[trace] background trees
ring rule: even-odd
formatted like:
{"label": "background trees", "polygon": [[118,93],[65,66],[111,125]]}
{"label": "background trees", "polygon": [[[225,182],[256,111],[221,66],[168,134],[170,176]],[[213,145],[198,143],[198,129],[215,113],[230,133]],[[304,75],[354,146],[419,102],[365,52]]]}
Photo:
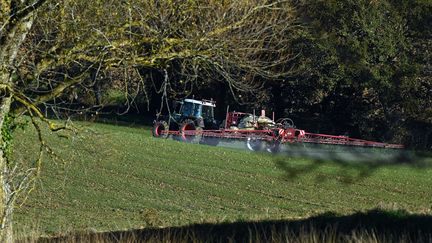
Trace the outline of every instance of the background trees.
{"label": "background trees", "polygon": [[329,1],[301,2],[298,6],[298,12],[306,31],[298,33],[295,44],[302,52],[296,62],[301,70],[299,75],[286,79],[278,88],[272,90],[284,89],[284,91],[274,92],[277,102],[276,106],[281,105],[280,111],[291,111],[299,117],[295,120],[303,122],[302,127],[340,134],[347,133],[351,135],[374,139],[391,140],[413,146],[426,148],[430,146],[430,117],[431,98],[430,75],[426,74],[430,68],[430,54],[425,45],[430,39],[430,32],[427,26],[431,24],[431,4],[420,1],[416,2],[400,1]]}
{"label": "background trees", "polygon": [[[328,123],[335,124],[338,129],[349,129],[357,135],[364,135],[373,137],[384,136],[391,131],[393,125],[400,127],[400,122],[402,118],[400,103],[400,89],[404,78],[410,78],[413,71],[408,60],[409,43],[405,35],[406,30],[405,21],[394,8],[387,1],[344,1],[343,3],[331,1],[320,1],[303,5],[303,13],[309,18],[308,23],[312,28],[311,37],[317,39],[311,43],[314,52],[310,54],[313,56],[321,56],[323,61],[315,63],[309,66],[316,74],[309,79],[321,79],[326,84],[328,89],[318,107],[313,109],[321,109],[321,113],[330,114],[330,118],[324,118]],[[343,107],[349,106],[349,111]],[[392,138],[391,134],[386,139]],[[345,132],[340,130],[336,132]]]}

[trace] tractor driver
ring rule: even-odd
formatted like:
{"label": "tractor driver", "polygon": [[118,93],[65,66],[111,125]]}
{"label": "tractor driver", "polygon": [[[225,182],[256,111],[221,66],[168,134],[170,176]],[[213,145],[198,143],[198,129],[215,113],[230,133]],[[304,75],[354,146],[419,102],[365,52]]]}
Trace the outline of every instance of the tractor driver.
{"label": "tractor driver", "polygon": [[197,118],[200,118],[201,116],[201,106],[199,105],[194,104],[193,109],[193,116]]}

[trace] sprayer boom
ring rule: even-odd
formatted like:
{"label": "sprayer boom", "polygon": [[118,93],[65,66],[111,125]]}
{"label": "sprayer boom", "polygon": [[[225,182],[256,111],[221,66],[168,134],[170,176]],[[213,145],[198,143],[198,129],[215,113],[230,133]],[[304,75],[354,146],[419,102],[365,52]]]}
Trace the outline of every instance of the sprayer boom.
{"label": "sprayer boom", "polygon": [[235,112],[230,112],[228,106],[225,120],[220,124],[219,129],[204,129],[196,125],[196,121],[188,120],[183,122],[181,126],[176,129],[170,129],[168,122],[163,120],[155,121],[153,129],[153,136],[158,137],[167,137],[170,135],[184,141],[191,142],[195,141],[204,144],[217,145],[221,139],[244,140],[247,148],[253,151],[266,150],[270,152],[279,152],[281,144],[293,144],[298,143],[337,145],[363,147],[372,147],[394,149],[401,149],[405,147],[400,144],[392,144],[351,138],[346,136],[337,136],[324,134],[310,133],[295,127],[293,121],[288,118],[284,118],[274,121],[274,112],[272,119],[265,116],[265,112],[263,110],[260,116],[256,116],[254,111],[253,113]]}

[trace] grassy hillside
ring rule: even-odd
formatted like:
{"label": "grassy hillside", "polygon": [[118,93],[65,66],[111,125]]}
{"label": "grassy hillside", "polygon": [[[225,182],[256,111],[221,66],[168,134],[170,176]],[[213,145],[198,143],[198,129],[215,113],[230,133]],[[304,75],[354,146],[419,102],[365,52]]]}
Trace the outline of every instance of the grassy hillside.
{"label": "grassy hillside", "polygon": [[[432,213],[432,168],[416,168],[406,165],[379,168],[371,173],[358,176],[358,169],[339,165],[332,162],[320,163],[317,168],[315,161],[260,153],[252,153],[243,150],[181,143],[173,140],[156,139],[152,137],[149,128],[134,128],[100,124],[78,123],[79,133],[70,139],[46,134],[46,139],[60,159],[46,157],[42,175],[30,197],[22,206],[16,209],[16,229],[35,229],[42,234],[91,229],[100,230],[118,230],[151,226],[177,226],[205,222],[226,222],[246,220],[265,220],[302,218],[331,211],[340,214],[346,214],[376,208],[404,209],[418,213]],[[30,161],[38,150],[36,137],[31,129],[17,131],[15,143],[16,159],[20,161]],[[281,165],[301,173],[295,177],[281,169]],[[356,178],[348,184],[347,178]]]}

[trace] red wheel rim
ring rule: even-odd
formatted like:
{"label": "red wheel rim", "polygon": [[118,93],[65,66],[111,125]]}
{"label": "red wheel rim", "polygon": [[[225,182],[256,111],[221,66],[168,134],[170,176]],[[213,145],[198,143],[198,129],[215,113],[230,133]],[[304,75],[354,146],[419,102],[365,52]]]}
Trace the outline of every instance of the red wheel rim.
{"label": "red wheel rim", "polygon": [[190,123],[186,124],[185,124],[182,129],[183,132],[182,135],[183,140],[185,141],[189,139],[192,139],[190,138],[186,135],[184,131],[188,131],[195,130],[195,128],[194,124]]}

